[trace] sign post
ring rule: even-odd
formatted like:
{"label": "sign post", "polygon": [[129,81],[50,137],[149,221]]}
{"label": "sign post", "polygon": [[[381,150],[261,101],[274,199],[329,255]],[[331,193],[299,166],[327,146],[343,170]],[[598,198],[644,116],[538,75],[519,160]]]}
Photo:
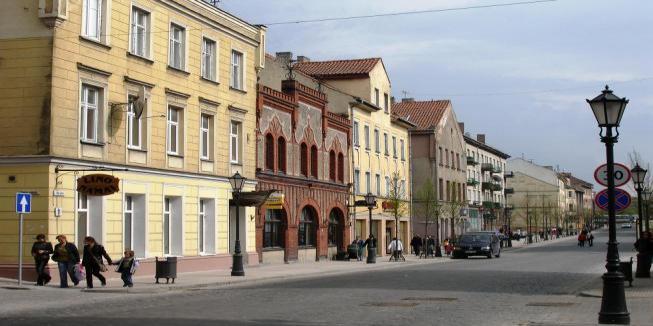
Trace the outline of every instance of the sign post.
{"label": "sign post", "polygon": [[19,238],[18,242],[19,242],[18,256],[19,260],[18,273],[18,285],[22,287],[23,271],[23,230],[24,214],[28,214],[31,213],[31,193],[16,193],[16,212],[19,216],[19,231],[18,229]]}

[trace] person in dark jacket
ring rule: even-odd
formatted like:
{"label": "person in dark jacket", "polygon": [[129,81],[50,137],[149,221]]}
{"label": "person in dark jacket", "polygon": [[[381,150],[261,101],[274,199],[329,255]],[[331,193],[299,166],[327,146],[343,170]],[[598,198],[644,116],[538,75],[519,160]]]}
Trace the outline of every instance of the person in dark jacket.
{"label": "person in dark jacket", "polygon": [[35,260],[35,265],[37,276],[37,286],[41,286],[45,285],[50,282],[51,278],[50,274],[45,269],[49,261],[50,256],[53,252],[53,248],[51,243],[46,242],[46,238],[44,234],[38,234],[35,239],[36,239],[31,249],[31,253]]}
{"label": "person in dark jacket", "polygon": [[419,235],[415,235],[412,239],[410,244],[413,249],[414,254],[419,257],[422,245],[422,240],[420,236]]}
{"label": "person in dark jacket", "polygon": [[77,248],[73,243],[67,242],[67,239],[65,235],[58,235],[56,238],[59,243],[55,245],[52,260],[58,263],[58,267],[60,276],[60,288],[67,288],[68,286],[67,280],[69,275],[75,286],[77,286],[79,282],[75,273],[75,266],[79,263],[80,259],[79,253]]}
{"label": "person in dark jacket", "polygon": [[85,267],[86,275],[87,288],[93,288],[93,276],[97,277],[100,281],[102,286],[106,286],[106,278],[99,272],[106,272],[107,268],[102,259],[106,258],[108,265],[112,265],[112,261],[103,246],[97,243],[93,237],[87,236],[84,240],[83,258],[82,265]]}

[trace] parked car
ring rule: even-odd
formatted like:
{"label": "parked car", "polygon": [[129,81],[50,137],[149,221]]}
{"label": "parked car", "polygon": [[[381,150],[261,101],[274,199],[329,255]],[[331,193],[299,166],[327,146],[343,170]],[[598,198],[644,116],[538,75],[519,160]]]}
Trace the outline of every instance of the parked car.
{"label": "parked car", "polygon": [[632,228],[632,224],[628,223],[624,223],[626,224],[622,224],[621,227],[623,229],[628,229]]}
{"label": "parked car", "polygon": [[494,257],[499,258],[501,249],[500,247],[499,238],[491,232],[473,232],[461,235],[454,247],[452,258],[466,258],[472,256],[484,256],[488,258]]}

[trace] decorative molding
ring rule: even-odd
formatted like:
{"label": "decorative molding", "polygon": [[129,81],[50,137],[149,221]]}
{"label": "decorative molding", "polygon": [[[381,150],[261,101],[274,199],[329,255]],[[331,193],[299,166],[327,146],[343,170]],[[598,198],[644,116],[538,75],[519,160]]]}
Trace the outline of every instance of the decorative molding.
{"label": "decorative molding", "polygon": [[166,87],[165,89],[165,93],[171,95],[180,97],[188,99],[192,96],[189,94],[177,91],[171,89]]}
{"label": "decorative molding", "polygon": [[216,101],[211,100],[201,96],[198,97],[198,98],[200,102],[214,106],[216,106],[216,107],[221,105],[221,103]]}
{"label": "decorative molding", "polygon": [[139,80],[135,79],[125,75],[124,77],[124,81],[128,83],[134,84],[150,88],[154,88],[156,85],[154,84]]}
{"label": "decorative molding", "polygon": [[106,77],[109,77],[113,74],[110,72],[106,71],[92,67],[91,67],[79,62],[77,62],[77,67],[78,69],[87,71],[93,73],[102,75]]}
{"label": "decorative molding", "polygon": [[248,110],[236,107],[232,105],[229,105],[228,108],[231,111],[242,114],[247,114]]}

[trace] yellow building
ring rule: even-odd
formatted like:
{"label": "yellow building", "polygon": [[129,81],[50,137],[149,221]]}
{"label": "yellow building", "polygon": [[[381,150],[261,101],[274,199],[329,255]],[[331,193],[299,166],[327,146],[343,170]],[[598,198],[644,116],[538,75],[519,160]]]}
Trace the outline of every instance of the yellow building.
{"label": "yellow building", "polygon": [[[104,244],[111,256],[118,257],[127,248],[135,249],[137,257],[151,262],[155,256],[179,256],[180,271],[229,266],[235,235],[235,210],[230,208],[231,188],[227,178],[238,171],[248,179],[244,191],[255,188],[255,143],[256,74],[263,67],[265,28],[252,25],[201,0],[18,0],[3,3],[0,19],[7,27],[0,31],[0,138],[0,274],[14,276],[17,268],[17,219],[13,208],[15,193],[20,191],[33,192],[33,212],[26,217],[24,257],[29,257],[29,246],[35,234],[44,233],[51,242],[57,234],[65,234],[77,244],[88,234]],[[77,178],[99,172],[120,178],[119,191],[108,196],[89,196],[77,191]],[[247,207],[240,214],[242,248],[250,262],[257,263],[255,245],[254,208]]]}
{"label": "yellow building", "polygon": [[[372,226],[369,225],[369,215],[367,207],[350,207],[350,216],[355,222],[352,239],[359,237],[364,240],[371,232],[378,240],[377,250],[380,255],[388,254],[388,245],[398,230],[400,239],[407,245],[409,241],[410,227],[410,153],[408,131],[412,124],[392,114],[391,84],[382,59],[376,58],[329,61],[311,61],[303,57],[294,68],[345,93],[353,95],[355,99],[346,107],[333,108],[334,112],[346,115],[353,121],[352,131],[351,170],[353,195],[350,204],[363,200],[366,193],[373,193],[377,198],[377,206],[372,213]],[[398,228],[397,228],[391,203],[394,192],[402,202]]]}

